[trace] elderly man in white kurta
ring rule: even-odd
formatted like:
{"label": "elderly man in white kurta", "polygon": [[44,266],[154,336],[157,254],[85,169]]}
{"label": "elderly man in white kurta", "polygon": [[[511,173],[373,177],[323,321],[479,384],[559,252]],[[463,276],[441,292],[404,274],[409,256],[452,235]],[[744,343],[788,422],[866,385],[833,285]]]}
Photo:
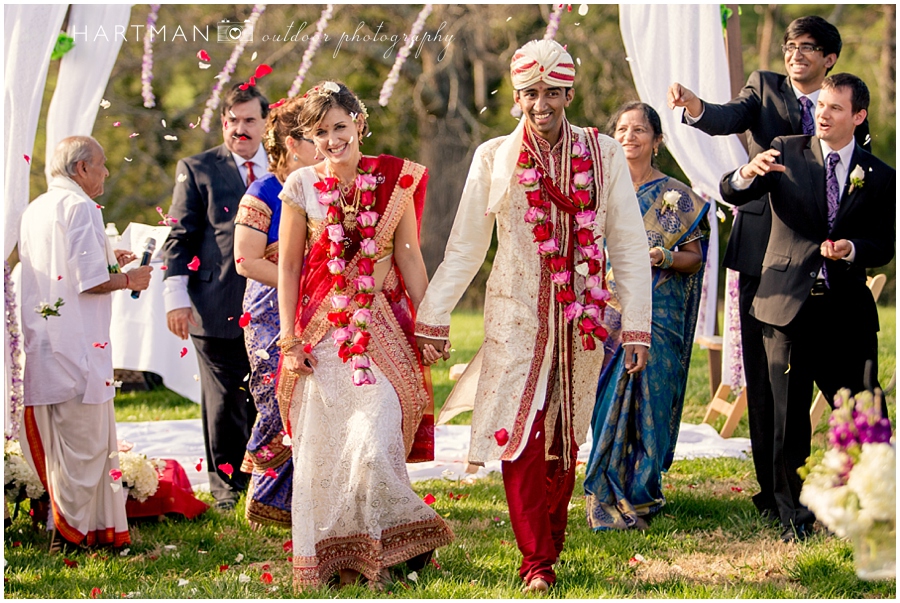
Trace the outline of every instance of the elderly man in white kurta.
{"label": "elderly man in white kurta", "polygon": [[553,568],[563,548],[568,504],[573,491],[577,443],[585,441],[603,358],[601,315],[609,296],[605,284],[605,248],[616,275],[617,296],[623,308],[623,329],[630,372],[639,372],[645,366],[650,339],[651,283],[646,237],[623,151],[617,142],[594,129],[571,126],[564,114],[573,97],[575,67],[570,55],[556,41],[532,41],[516,52],[511,63],[514,98],[524,115],[513,134],[484,142],[475,153],[443,259],[418,310],[416,330],[426,363],[436,360],[448,345],[450,313],[483,263],[495,223],[499,245],[486,289],[484,316],[485,337],[474,405],[469,461],[476,464],[500,459],[512,526],[523,558],[520,573],[528,591],[545,592],[556,578]]}
{"label": "elderly man in white kurta", "polygon": [[149,285],[151,268],[146,265],[121,274],[118,265],[135,259],[130,251],[112,251],[105,233],[101,206],[92,200],[103,193],[106,159],[100,144],[90,137],[68,137],[58,144],[49,167],[50,179],[48,191],[31,202],[23,215],[18,246],[22,269],[22,314],[25,356],[24,385],[25,407],[23,452],[51,498],[48,528],[52,528],[51,553],[66,545],[110,544],[117,547],[130,542],[121,483],[109,471],[118,468],[117,445],[113,399],[115,390],[109,337],[112,291],[121,289],[144,290]]}

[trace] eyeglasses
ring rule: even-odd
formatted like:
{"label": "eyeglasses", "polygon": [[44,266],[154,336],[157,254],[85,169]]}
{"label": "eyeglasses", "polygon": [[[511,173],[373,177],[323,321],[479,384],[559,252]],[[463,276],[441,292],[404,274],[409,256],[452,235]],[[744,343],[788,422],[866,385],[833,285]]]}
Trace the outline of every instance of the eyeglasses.
{"label": "eyeglasses", "polygon": [[803,56],[817,51],[823,51],[825,47],[806,43],[802,43],[799,45],[791,43],[791,44],[782,45],[782,50],[784,54],[793,54],[798,50]]}

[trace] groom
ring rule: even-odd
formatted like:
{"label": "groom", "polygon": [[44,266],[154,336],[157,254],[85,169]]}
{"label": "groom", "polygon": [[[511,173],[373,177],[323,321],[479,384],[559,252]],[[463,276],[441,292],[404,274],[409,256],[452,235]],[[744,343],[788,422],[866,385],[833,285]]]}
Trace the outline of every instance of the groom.
{"label": "groom", "polygon": [[741,206],[769,192],[772,212],[772,225],[759,285],[751,310],[754,317],[763,323],[763,336],[774,397],[774,495],[782,526],[782,541],[804,540],[810,533],[815,516],[798,501],[802,482],[796,471],[810,454],[811,429],[808,412],[813,380],[830,401],[840,388],[848,387],[853,393],[863,390],[866,362],[877,366],[878,317],[874,299],[866,284],[866,268],[886,265],[894,255],[896,198],[895,170],[862,149],[854,140],[854,130],[865,122],[870,95],[865,84],[856,76],[843,73],[825,78],[815,107],[816,135],[776,137],[771,149],[756,155],[748,164],[722,178],[721,191],[725,200]]}
{"label": "groom", "polygon": [[499,243],[485,296],[483,357],[474,405],[469,461],[475,464],[501,459],[510,519],[523,560],[519,572],[528,592],[546,592],[556,579],[553,567],[563,550],[569,502],[574,488],[577,444],[585,440],[604,354],[594,322],[604,301],[604,240],[616,274],[617,294],[623,305],[623,330],[629,373],[644,370],[650,341],[651,280],[645,231],[622,149],[612,138],[569,124],[564,111],[574,97],[575,66],[571,56],[554,40],[531,41],[514,54],[510,68],[515,101],[524,116],[512,134],[484,142],[475,152],[442,263],[437,270],[418,309],[416,331],[426,364],[435,361],[448,348],[450,313],[483,263],[496,224]]}

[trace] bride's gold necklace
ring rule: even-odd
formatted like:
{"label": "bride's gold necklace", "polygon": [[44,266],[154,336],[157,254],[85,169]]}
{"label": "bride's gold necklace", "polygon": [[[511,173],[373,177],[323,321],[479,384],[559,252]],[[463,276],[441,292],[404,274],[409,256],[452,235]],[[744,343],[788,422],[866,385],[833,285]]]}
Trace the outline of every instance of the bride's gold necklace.
{"label": "bride's gold necklace", "polygon": [[[343,226],[345,231],[355,228],[357,215],[360,209],[360,204],[361,198],[359,189],[355,185],[355,177],[349,184],[345,185],[341,182],[329,163],[328,168],[329,175],[338,181],[338,188],[341,198],[341,208],[344,214]],[[352,192],[352,197],[348,202],[348,197]]]}
{"label": "bride's gold necklace", "polygon": [[654,170],[651,164],[649,170],[643,178],[639,181],[633,183],[634,191],[637,192],[641,186],[647,182],[652,178]]}

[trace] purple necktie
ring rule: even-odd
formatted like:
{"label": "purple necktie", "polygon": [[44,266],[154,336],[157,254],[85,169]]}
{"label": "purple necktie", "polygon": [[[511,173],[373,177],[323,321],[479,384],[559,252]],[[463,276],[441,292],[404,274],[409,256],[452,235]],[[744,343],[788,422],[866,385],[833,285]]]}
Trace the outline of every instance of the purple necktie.
{"label": "purple necktie", "polygon": [[801,96],[799,99],[801,106],[801,125],[804,135],[815,135],[815,126],[813,116],[813,105],[811,100],[805,96]]}
{"label": "purple necktie", "polygon": [[[840,160],[839,154],[835,152],[830,152],[826,159],[826,184],[827,212],[828,230],[830,235],[838,211],[840,198],[840,189],[836,174],[836,166]],[[823,263],[823,272],[825,279],[826,286],[830,288],[828,277],[827,265]]]}

